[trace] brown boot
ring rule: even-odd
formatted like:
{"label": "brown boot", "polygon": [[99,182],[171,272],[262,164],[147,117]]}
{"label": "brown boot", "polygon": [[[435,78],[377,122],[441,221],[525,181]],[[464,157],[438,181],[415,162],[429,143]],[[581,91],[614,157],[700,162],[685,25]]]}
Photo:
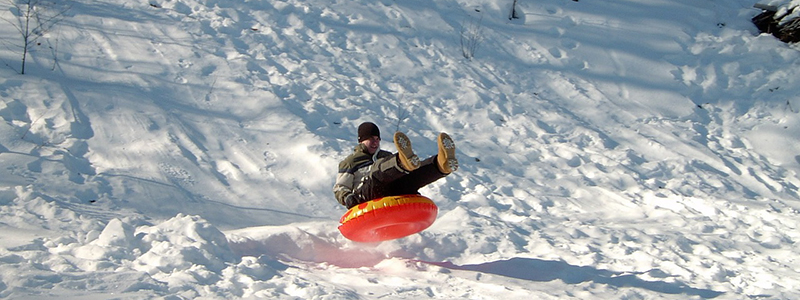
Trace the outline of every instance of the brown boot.
{"label": "brown boot", "polygon": [[413,152],[410,140],[404,133],[397,131],[394,136],[394,143],[398,151],[397,155],[399,164],[403,169],[409,172],[416,170],[420,165],[420,161],[419,157],[415,154]]}
{"label": "brown boot", "polygon": [[453,140],[448,134],[444,133],[440,133],[437,140],[438,145],[438,149],[437,164],[439,169],[442,173],[447,174],[457,170],[459,166],[455,153],[455,145]]}

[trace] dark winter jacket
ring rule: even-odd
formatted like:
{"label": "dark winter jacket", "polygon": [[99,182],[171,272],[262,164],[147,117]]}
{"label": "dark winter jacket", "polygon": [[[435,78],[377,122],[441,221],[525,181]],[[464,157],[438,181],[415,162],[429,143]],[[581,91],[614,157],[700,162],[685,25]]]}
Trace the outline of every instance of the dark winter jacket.
{"label": "dark winter jacket", "polygon": [[340,162],[336,182],[333,187],[333,191],[336,198],[340,204],[345,205],[345,198],[352,193],[369,173],[373,164],[380,159],[393,156],[393,154],[384,150],[378,150],[374,155],[370,155],[364,144],[358,144],[355,148],[353,153]]}

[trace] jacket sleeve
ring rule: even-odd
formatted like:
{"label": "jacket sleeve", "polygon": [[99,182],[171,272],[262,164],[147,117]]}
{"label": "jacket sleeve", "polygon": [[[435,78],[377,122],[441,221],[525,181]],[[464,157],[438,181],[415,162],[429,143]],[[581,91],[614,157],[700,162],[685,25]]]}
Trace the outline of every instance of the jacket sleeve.
{"label": "jacket sleeve", "polygon": [[333,187],[333,192],[335,197],[340,204],[345,205],[345,198],[349,195],[353,193],[355,175],[349,169],[340,167],[340,169],[337,175],[335,183]]}

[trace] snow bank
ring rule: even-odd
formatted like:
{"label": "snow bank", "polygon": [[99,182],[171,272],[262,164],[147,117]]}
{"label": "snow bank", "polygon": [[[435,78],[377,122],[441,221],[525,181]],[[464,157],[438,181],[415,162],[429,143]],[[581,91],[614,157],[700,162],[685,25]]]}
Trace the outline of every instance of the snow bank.
{"label": "snow bank", "polygon": [[[245,257],[234,254],[225,235],[206,221],[196,216],[179,215],[156,225],[141,225],[142,221],[113,219],[105,227],[85,232],[79,231],[73,232],[74,236],[46,237],[38,238],[36,243],[2,250],[0,261],[4,262],[2,269],[11,275],[15,271],[25,275],[17,277],[3,276],[4,286],[0,291],[5,296],[31,293],[36,289],[45,287],[50,290],[46,295],[71,294],[77,296],[117,293],[135,295],[139,291],[146,290],[148,294],[174,294],[190,298],[215,295],[222,298],[270,295],[268,280],[281,275],[277,272],[287,266],[269,258]],[[62,274],[96,274],[91,276],[82,275],[57,277],[51,276],[42,277],[35,274],[51,272]],[[35,205],[46,206],[46,201],[31,201]],[[64,222],[75,226],[81,219]],[[78,285],[83,288],[75,290]]]}

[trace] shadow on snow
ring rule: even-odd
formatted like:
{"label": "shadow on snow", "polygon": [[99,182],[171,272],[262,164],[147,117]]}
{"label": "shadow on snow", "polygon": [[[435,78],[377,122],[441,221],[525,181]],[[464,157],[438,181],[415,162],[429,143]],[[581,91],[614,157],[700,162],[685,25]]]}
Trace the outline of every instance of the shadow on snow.
{"label": "shadow on snow", "polygon": [[[673,294],[682,294],[707,298],[715,298],[723,293],[706,289],[694,288],[678,282],[648,281],[640,279],[635,275],[643,273],[627,273],[598,269],[588,266],[575,266],[562,261],[550,261],[531,258],[511,258],[511,259],[472,265],[458,265],[448,262],[425,262],[425,263],[450,269],[481,272],[530,281],[544,282],[558,279],[568,284],[576,284],[590,281],[596,283],[605,284],[616,287],[632,287],[645,289],[660,293]],[[664,277],[670,276],[658,271]]]}

